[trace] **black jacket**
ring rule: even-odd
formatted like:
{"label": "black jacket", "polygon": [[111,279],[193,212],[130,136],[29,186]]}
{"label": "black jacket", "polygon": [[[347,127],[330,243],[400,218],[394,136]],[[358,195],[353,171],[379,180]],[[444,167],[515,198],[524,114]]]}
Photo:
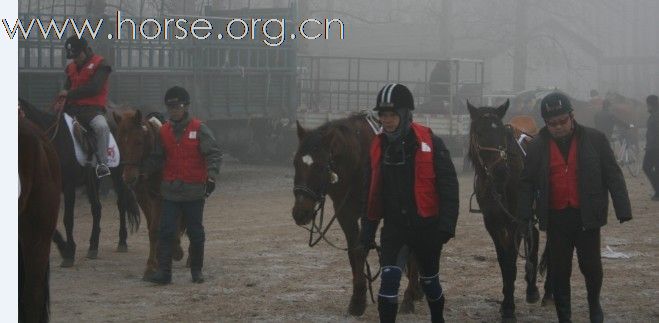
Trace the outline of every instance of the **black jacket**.
{"label": "black jacket", "polygon": [[[597,130],[576,124],[575,133],[577,137],[578,174],[578,183],[580,211],[583,225],[583,229],[594,229],[607,224],[608,204],[607,190],[610,193],[617,218],[621,220],[631,219],[632,215],[630,202],[623,174],[617,163],[609,143],[604,134]],[[546,230],[549,210],[549,194],[550,190],[549,177],[549,143],[551,136],[545,126],[529,145],[519,191],[518,208],[518,216],[528,219],[532,216],[533,201],[536,203],[536,211],[541,230]]]}
{"label": "black jacket", "polygon": [[[437,225],[440,232],[444,232],[450,237],[454,237],[459,210],[459,189],[457,175],[449,152],[442,140],[438,137],[432,134],[433,148],[433,164],[436,177],[436,186],[439,197],[439,216],[434,218],[424,219],[416,215],[417,221],[411,225],[417,226]],[[368,193],[370,189],[371,172],[370,161],[369,159],[366,164],[366,168],[364,172],[365,178],[365,187],[363,201],[365,212],[368,200]],[[412,170],[410,174],[411,178],[410,182],[413,186],[414,180],[414,174]],[[363,211],[363,221],[367,221],[367,214]],[[414,192],[413,187],[410,187],[407,191]],[[415,205],[412,209],[416,209]]]}
{"label": "black jacket", "polygon": [[659,150],[659,110],[656,110],[651,113],[647,123],[646,142],[646,150]]}

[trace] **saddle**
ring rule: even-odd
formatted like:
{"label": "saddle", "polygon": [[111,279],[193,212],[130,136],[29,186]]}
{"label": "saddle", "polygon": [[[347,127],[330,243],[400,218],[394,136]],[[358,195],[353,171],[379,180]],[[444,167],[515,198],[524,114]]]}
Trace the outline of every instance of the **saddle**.
{"label": "saddle", "polygon": [[73,128],[72,130],[74,139],[79,145],[83,153],[87,156],[86,161],[90,164],[94,158],[97,147],[96,142],[96,137],[93,131],[89,126],[85,126],[80,122],[77,119],[73,118],[72,126]]}
{"label": "saddle", "polygon": [[[96,158],[95,155],[97,147],[96,146],[96,138],[92,129],[88,125],[84,126],[74,118],[65,113],[64,114],[64,119],[74,143],[74,148],[77,161],[82,166],[86,166],[93,162]],[[110,133],[107,153],[108,161],[107,166],[113,168],[119,166],[120,160],[120,154],[114,137],[112,133]]]}

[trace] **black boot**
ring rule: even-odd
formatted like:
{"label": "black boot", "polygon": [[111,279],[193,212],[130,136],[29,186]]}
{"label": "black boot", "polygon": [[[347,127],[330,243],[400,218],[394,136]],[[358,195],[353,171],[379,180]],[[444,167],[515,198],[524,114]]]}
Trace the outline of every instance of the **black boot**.
{"label": "black boot", "polygon": [[204,244],[202,243],[200,244],[191,245],[189,249],[190,257],[190,266],[191,270],[192,282],[197,283],[203,283],[205,279],[202,271],[204,256]]}
{"label": "black boot", "polygon": [[157,254],[158,268],[156,272],[153,276],[149,278],[149,281],[155,283],[163,285],[171,283],[172,279],[171,278],[172,257],[171,244],[167,241],[159,241],[157,248]]}
{"label": "black boot", "polygon": [[431,322],[434,323],[444,323],[445,321],[443,315],[444,308],[445,302],[445,297],[442,295],[438,300],[432,301],[428,301],[431,317]]}
{"label": "black boot", "polygon": [[597,298],[593,298],[589,297],[588,301],[589,307],[589,311],[590,319],[591,323],[600,323],[604,322],[604,316],[602,308],[599,300],[599,296],[595,297]]}
{"label": "black boot", "polygon": [[569,296],[561,295],[554,295],[554,299],[556,311],[558,317],[559,323],[571,323],[571,302]]}
{"label": "black boot", "polygon": [[380,321],[382,323],[393,323],[396,321],[396,317],[398,309],[398,305],[397,301],[391,301],[387,298],[379,297],[378,300],[378,309]]}

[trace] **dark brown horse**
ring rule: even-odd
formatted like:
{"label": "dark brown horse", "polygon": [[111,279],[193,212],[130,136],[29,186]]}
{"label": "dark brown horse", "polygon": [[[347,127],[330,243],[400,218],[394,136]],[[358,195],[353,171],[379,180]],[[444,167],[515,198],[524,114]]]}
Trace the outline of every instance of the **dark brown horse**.
{"label": "dark brown horse", "polygon": [[[56,149],[60,163],[62,177],[66,179],[62,183],[62,192],[64,196],[64,214],[63,221],[66,233],[66,241],[57,231],[54,237],[59,249],[64,250],[63,255],[62,267],[68,267],[73,266],[75,257],[76,245],[73,237],[74,211],[76,195],[76,188],[80,185],[84,185],[91,207],[93,223],[87,258],[92,259],[97,258],[100,234],[101,206],[99,195],[99,180],[96,176],[93,168],[88,166],[84,167],[79,164],[75,156],[74,143],[63,117],[45,112],[38,109],[26,101],[19,98],[19,105],[26,118],[33,122],[43,130]],[[121,177],[121,166],[111,169],[111,177],[116,194],[120,220],[118,252],[127,252],[127,221],[132,231],[139,226],[139,208],[132,193],[127,188]]]}
{"label": "dark brown horse", "polygon": [[[508,101],[497,108],[487,107],[476,108],[467,102],[471,120],[469,156],[475,168],[475,194],[483,216],[486,229],[494,242],[498,261],[503,280],[503,291],[504,297],[501,307],[501,314],[504,322],[515,321],[514,285],[517,269],[516,263],[522,238],[526,237],[523,244],[526,257],[525,278],[527,284],[526,300],[529,304],[539,301],[539,293],[536,285],[538,262],[538,250],[539,232],[533,224],[525,225],[516,216],[517,190],[524,165],[524,154],[514,136],[514,129],[501,123],[509,105]],[[545,298],[550,298],[550,290],[546,280],[545,287]]]}
{"label": "dark brown horse", "polygon": [[[156,172],[152,174],[144,174],[141,169],[144,161],[153,150],[162,124],[160,119],[153,117],[144,120],[140,110],[129,110],[121,114],[114,113],[113,116],[118,126],[117,136],[123,164],[123,179],[133,190],[147,222],[149,237],[149,253],[143,279],[149,279],[155,272],[157,268],[156,254],[158,238],[158,230],[160,221],[162,198],[160,194],[160,184],[162,180],[162,172]],[[177,238],[173,256],[175,260],[182,260],[183,252],[180,246],[180,240]]]}
{"label": "dark brown horse", "polygon": [[[363,314],[366,307],[366,296],[367,280],[364,274],[365,255],[359,245],[359,221],[364,211],[364,171],[369,155],[369,148],[374,135],[374,131],[364,115],[353,115],[349,117],[329,122],[313,130],[306,130],[298,122],[297,127],[299,144],[294,160],[295,173],[294,184],[295,203],[291,213],[297,225],[306,225],[314,221],[327,194],[332,200],[337,220],[346,237],[348,255],[352,271],[353,283],[353,291],[348,310],[351,315],[359,316]],[[402,311],[413,311],[413,301],[421,298],[423,294],[418,283],[418,271],[411,264],[407,271],[412,283],[408,285],[401,308]]]}
{"label": "dark brown horse", "polygon": [[19,118],[18,125],[18,154],[19,176],[18,221],[18,233],[19,293],[19,322],[47,322],[49,318],[49,260],[51,241],[57,223],[61,190],[61,181],[60,166],[55,149],[38,127],[24,118]]}

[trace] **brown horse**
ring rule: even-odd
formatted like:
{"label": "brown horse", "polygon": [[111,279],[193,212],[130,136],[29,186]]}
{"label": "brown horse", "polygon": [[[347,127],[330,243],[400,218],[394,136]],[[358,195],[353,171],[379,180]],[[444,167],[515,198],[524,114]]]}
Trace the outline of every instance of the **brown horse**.
{"label": "brown horse", "polygon": [[[524,153],[514,136],[515,130],[512,126],[504,126],[502,121],[510,103],[507,101],[497,108],[487,107],[476,108],[467,102],[471,119],[469,156],[475,168],[475,194],[483,216],[486,229],[493,240],[503,280],[503,290],[504,298],[500,308],[503,322],[515,322],[514,284],[517,271],[517,260],[521,241],[524,236],[524,249],[526,257],[525,278],[527,284],[526,300],[529,304],[539,301],[539,292],[536,284],[538,264],[538,252],[539,232],[533,224],[526,225],[516,216],[517,191],[524,164]],[[517,121],[518,126],[529,128],[525,130],[533,133],[534,123]],[[546,279],[543,303],[552,296]]]}
{"label": "brown horse", "polygon": [[[162,172],[158,171],[152,174],[144,174],[140,171],[144,161],[153,150],[162,124],[160,119],[153,116],[144,121],[140,110],[129,110],[120,115],[116,113],[112,114],[118,126],[118,144],[122,155],[123,179],[134,191],[138,202],[146,218],[149,235],[149,254],[145,270],[143,274],[143,279],[149,279],[155,272],[157,268],[156,252],[157,248],[159,223],[161,212],[162,197],[160,193],[160,184],[162,180]],[[183,252],[180,246],[180,239],[177,239],[173,257],[177,261],[182,259]]]}
{"label": "brown horse", "polygon": [[47,322],[49,318],[49,258],[52,237],[57,223],[61,190],[61,179],[60,166],[55,149],[38,127],[24,117],[20,117],[18,123],[18,154],[19,176],[18,220],[19,304],[19,322]]}
{"label": "brown horse", "polygon": [[[367,280],[364,274],[365,255],[359,245],[359,228],[358,223],[364,211],[364,171],[369,155],[369,149],[375,134],[364,115],[353,115],[349,117],[329,122],[313,130],[306,130],[297,122],[299,145],[294,158],[295,175],[294,180],[294,189],[295,203],[291,213],[297,225],[303,226],[315,221],[318,213],[323,206],[327,194],[332,200],[336,218],[346,237],[348,255],[353,277],[353,291],[348,310],[351,315],[359,316],[364,313],[366,306],[366,294]],[[400,311],[413,311],[413,301],[421,298],[422,294],[418,280],[418,273],[413,263],[408,269],[409,284]],[[315,228],[319,232],[325,228]]]}

